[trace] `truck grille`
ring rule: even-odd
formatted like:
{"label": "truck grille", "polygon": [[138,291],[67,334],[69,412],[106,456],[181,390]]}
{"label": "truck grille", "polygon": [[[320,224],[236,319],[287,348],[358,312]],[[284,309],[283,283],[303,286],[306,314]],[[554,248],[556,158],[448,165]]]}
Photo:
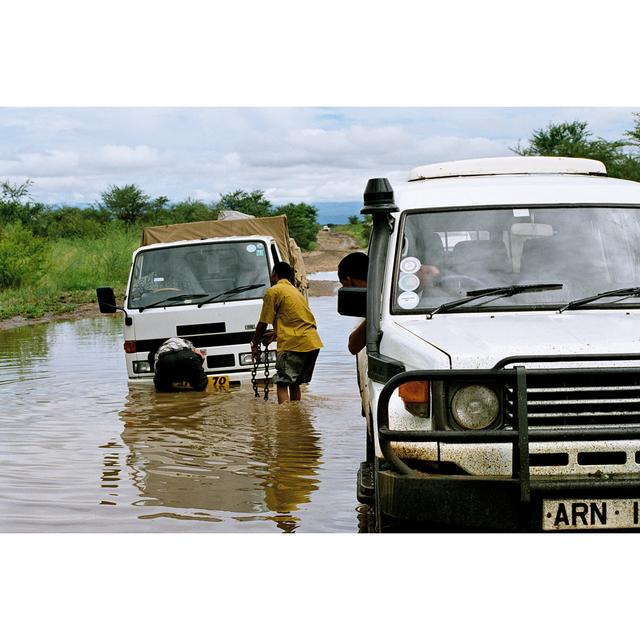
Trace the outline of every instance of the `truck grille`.
{"label": "truck grille", "polygon": [[223,354],[219,355],[207,356],[207,367],[211,369],[229,367],[235,366],[235,359],[234,354]]}
{"label": "truck grille", "polygon": [[[600,371],[592,369],[569,373],[564,369],[561,376],[552,371],[534,370],[528,369],[527,374],[527,403],[529,428],[540,428],[619,427],[640,427],[640,373],[636,370],[632,373],[621,370]],[[511,385],[506,387],[506,411],[505,420],[508,425],[514,425],[514,412],[515,390]]]}

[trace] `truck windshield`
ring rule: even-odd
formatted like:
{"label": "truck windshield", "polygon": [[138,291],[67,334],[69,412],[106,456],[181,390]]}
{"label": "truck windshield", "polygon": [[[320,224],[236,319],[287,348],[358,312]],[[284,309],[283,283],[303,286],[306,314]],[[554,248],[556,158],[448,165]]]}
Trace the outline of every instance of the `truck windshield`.
{"label": "truck windshield", "polygon": [[[415,313],[426,312],[464,296],[472,290],[536,283],[557,283],[563,285],[561,289],[525,290],[513,296],[486,300],[461,306],[456,312],[484,311],[501,307],[536,308],[542,306],[561,307],[576,299],[592,296],[604,291],[640,286],[640,207],[504,208],[487,210],[449,211],[408,213],[403,218],[392,292],[392,309],[394,313]],[[601,299],[584,308],[603,306],[639,306],[638,296],[622,300]]]}
{"label": "truck windshield", "polygon": [[[198,303],[203,299],[236,289],[240,289],[229,300],[241,300],[262,298],[270,282],[269,268],[265,244],[260,241],[231,241],[193,244],[151,249],[138,253],[134,264],[128,298],[128,308],[141,308],[149,306],[160,306],[163,301],[172,306]],[[248,288],[248,285],[264,283],[261,287]]]}

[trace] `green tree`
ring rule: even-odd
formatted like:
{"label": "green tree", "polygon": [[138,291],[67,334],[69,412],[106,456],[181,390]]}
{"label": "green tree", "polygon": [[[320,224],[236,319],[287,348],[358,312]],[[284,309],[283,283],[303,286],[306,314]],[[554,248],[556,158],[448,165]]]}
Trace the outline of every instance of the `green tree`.
{"label": "green tree", "polygon": [[173,222],[187,222],[209,220],[214,220],[217,216],[217,211],[212,207],[198,200],[187,199],[187,200],[173,204],[170,208],[169,212]]}
{"label": "green tree", "polygon": [[315,242],[320,226],[317,222],[317,209],[310,205],[303,203],[291,203],[278,207],[275,212],[275,215],[284,215],[287,217],[289,232],[290,235],[302,249],[309,249],[313,242]]}
{"label": "green tree", "polygon": [[67,238],[96,237],[104,234],[110,221],[109,215],[106,211],[92,207],[84,208],[69,206],[63,206],[58,208],[54,208],[49,211],[48,215],[40,217],[39,223],[34,229],[34,233],[40,236],[51,238]]}
{"label": "green tree", "polygon": [[0,223],[5,224],[18,222],[30,227],[37,224],[41,216],[48,211],[47,207],[41,203],[36,203],[31,200],[30,191],[33,181],[28,178],[24,183],[20,184],[4,181],[0,182]]}
{"label": "green tree", "polygon": [[640,113],[634,113],[634,128],[625,132],[627,137],[625,141],[629,146],[636,147],[640,147]]}
{"label": "green tree", "polygon": [[257,217],[262,217],[274,215],[273,206],[264,196],[264,192],[260,190],[255,190],[251,192],[247,192],[243,190],[238,190],[222,195],[216,206],[217,211],[228,210],[233,210]]}
{"label": "green tree", "polygon": [[529,146],[523,148],[518,145],[514,150],[521,155],[537,155],[592,158],[606,162],[615,161],[624,145],[623,141],[607,141],[601,138],[594,138],[588,129],[588,122],[574,121],[568,123],[550,124],[544,129],[535,130],[529,141]]}
{"label": "green tree", "polygon": [[520,155],[528,156],[533,155],[577,157],[599,160],[605,164],[608,174],[612,177],[634,180],[640,180],[640,156],[628,152],[625,148],[636,143],[640,144],[640,123],[637,119],[635,129],[626,133],[631,140],[606,140],[602,138],[594,138],[588,128],[588,123],[579,121],[556,124],[550,124],[545,128],[534,131],[526,146],[517,145],[513,150]]}
{"label": "green tree", "polygon": [[129,184],[122,187],[118,187],[113,185],[101,193],[101,208],[107,211],[115,219],[120,220],[129,225],[142,220],[152,204],[150,197],[134,184]]}

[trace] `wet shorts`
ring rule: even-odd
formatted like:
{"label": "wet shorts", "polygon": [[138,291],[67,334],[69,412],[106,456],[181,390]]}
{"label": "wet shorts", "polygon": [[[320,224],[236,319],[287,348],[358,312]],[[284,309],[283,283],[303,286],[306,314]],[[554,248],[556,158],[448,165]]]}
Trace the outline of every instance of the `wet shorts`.
{"label": "wet shorts", "polygon": [[311,381],[312,376],[317,358],[319,353],[319,349],[307,352],[283,351],[277,353],[276,364],[276,375],[272,378],[276,384],[297,385],[307,383]]}
{"label": "wet shorts", "polygon": [[189,348],[177,351],[173,351],[160,355],[154,377],[154,383],[157,391],[165,391],[194,390],[201,391],[206,388],[208,380],[203,368],[203,364],[201,358]]}

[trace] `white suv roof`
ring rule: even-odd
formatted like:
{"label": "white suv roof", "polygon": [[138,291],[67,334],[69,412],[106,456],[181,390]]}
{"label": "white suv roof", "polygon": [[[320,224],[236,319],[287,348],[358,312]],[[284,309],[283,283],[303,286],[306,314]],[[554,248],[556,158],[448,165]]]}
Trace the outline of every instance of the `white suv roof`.
{"label": "white suv roof", "polygon": [[604,164],[598,161],[578,158],[527,156],[502,157],[457,161],[418,167],[410,172],[409,181],[394,186],[395,203],[401,211],[467,207],[478,208],[494,206],[594,205],[599,204],[640,206],[640,182],[612,178],[607,176]]}
{"label": "white suv roof", "polygon": [[529,156],[513,156],[492,158],[472,159],[425,165],[416,167],[409,172],[408,182],[420,180],[465,176],[523,174],[566,174],[603,175],[607,174],[605,165],[601,161],[578,158]]}

